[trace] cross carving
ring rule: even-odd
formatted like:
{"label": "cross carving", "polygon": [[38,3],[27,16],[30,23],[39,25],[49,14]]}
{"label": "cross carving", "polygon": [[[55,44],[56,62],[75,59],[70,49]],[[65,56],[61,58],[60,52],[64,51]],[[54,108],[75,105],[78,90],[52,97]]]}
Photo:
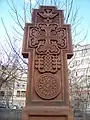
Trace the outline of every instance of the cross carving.
{"label": "cross carving", "polygon": [[[66,67],[67,59],[71,58],[73,54],[72,50],[72,46],[71,31],[70,25],[64,23],[63,11],[61,10],[56,10],[56,8],[54,7],[47,7],[41,6],[40,9],[37,10],[37,9],[34,10],[32,16],[32,24],[28,23],[26,23],[24,31],[24,32],[23,51],[23,53],[22,51],[24,57],[28,57],[28,63],[29,61],[31,65],[30,69],[34,72],[31,72],[32,80],[35,80],[36,88],[36,94],[40,96],[43,99],[53,99],[60,93],[60,87],[63,89],[62,87],[64,86],[64,80],[66,75],[66,71],[67,65]],[[45,82],[46,78],[48,78],[47,81],[49,82],[51,81],[50,85],[52,82],[53,81],[48,79],[53,79],[54,82],[55,80],[55,90],[51,91],[49,94],[51,95],[50,97],[49,95],[48,97],[48,92],[46,97],[47,88],[46,87],[43,93],[40,89],[42,88],[37,88],[38,84],[40,83],[37,83],[42,81]],[[64,89],[59,96],[61,96],[61,99],[64,99],[64,93],[66,93],[67,92],[62,92],[64,91]],[[52,95],[51,94],[53,93],[54,94],[56,91],[56,95]],[[41,79],[37,79],[38,76]],[[44,86],[44,83],[42,83],[42,86]],[[59,81],[59,85],[58,83]],[[59,88],[57,88],[58,86]]]}
{"label": "cross carving", "polygon": [[67,28],[63,27],[65,28],[58,27],[58,24],[47,24],[41,23],[36,26],[38,27],[33,27],[32,29],[32,27],[28,30],[30,30],[29,33],[30,31],[29,41],[29,45],[28,43],[29,47],[35,48],[36,47],[37,47],[36,50],[37,53],[40,54],[48,54],[46,53],[53,54],[58,54],[60,53],[60,49],[66,48],[67,46],[67,38],[68,40],[67,32]]}

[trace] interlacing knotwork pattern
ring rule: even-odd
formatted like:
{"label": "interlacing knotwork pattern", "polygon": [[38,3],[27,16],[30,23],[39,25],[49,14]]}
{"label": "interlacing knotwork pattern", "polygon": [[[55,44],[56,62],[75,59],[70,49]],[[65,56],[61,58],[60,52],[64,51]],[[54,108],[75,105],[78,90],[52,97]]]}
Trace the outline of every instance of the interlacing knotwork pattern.
{"label": "interlacing knotwork pattern", "polygon": [[43,73],[46,72],[50,72],[54,73],[58,71],[58,69],[62,68],[61,67],[61,64],[60,55],[52,55],[46,54],[48,55],[36,55],[35,62],[35,69],[36,67],[39,71],[39,72]]}

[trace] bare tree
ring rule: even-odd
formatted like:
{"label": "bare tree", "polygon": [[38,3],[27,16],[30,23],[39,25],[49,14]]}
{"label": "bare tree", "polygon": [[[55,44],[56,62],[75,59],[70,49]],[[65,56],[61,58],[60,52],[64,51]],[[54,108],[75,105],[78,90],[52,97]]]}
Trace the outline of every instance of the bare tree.
{"label": "bare tree", "polygon": [[[1,54],[2,53],[0,60],[0,100],[1,104],[6,104],[9,108],[9,104],[10,100],[14,100],[10,98],[13,98],[13,92],[15,84],[15,82],[21,80],[24,73],[25,74],[27,71],[24,66],[24,69],[22,66],[22,62],[20,62],[20,59],[17,53],[12,50],[12,48],[5,48],[1,45],[2,50]],[[15,42],[14,42],[13,46],[15,49],[16,50],[15,46]]]}

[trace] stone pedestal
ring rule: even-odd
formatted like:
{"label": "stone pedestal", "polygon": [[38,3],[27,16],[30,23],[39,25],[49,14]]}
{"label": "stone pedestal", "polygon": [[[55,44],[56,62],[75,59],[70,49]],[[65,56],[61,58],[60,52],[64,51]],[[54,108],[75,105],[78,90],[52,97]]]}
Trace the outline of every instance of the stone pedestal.
{"label": "stone pedestal", "polygon": [[36,106],[28,106],[24,108],[23,115],[23,119],[21,120],[74,120],[73,115],[73,113],[69,107],[51,107],[53,106],[50,107],[46,106],[48,107],[44,106],[40,106],[42,107]]}
{"label": "stone pedestal", "polygon": [[56,120],[73,120],[73,114],[70,108],[69,107],[69,93],[67,67],[67,59],[71,58],[73,54],[72,48],[72,44],[71,29],[70,25],[66,24],[64,24],[64,15],[62,10],[57,10],[56,7],[52,6],[41,6],[40,9],[35,9],[32,14],[32,24],[28,23],[25,24],[24,32],[24,36],[23,47],[22,53],[24,57],[28,58],[28,69],[27,86],[26,103],[26,107],[24,108],[22,120],[38,120],[36,119],[43,120],[51,120],[49,119]]}

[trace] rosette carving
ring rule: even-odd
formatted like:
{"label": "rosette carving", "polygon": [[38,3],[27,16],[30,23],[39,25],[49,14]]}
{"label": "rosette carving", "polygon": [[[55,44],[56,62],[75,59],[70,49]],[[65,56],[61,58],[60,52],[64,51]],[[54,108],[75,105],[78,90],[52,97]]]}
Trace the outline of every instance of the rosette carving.
{"label": "rosette carving", "polygon": [[50,99],[55,99],[53,98],[57,97],[58,93],[59,95],[60,89],[60,84],[58,80],[54,75],[50,74],[45,74],[41,76],[36,80],[35,88],[35,92],[36,90],[37,95],[43,99],[49,100]]}

